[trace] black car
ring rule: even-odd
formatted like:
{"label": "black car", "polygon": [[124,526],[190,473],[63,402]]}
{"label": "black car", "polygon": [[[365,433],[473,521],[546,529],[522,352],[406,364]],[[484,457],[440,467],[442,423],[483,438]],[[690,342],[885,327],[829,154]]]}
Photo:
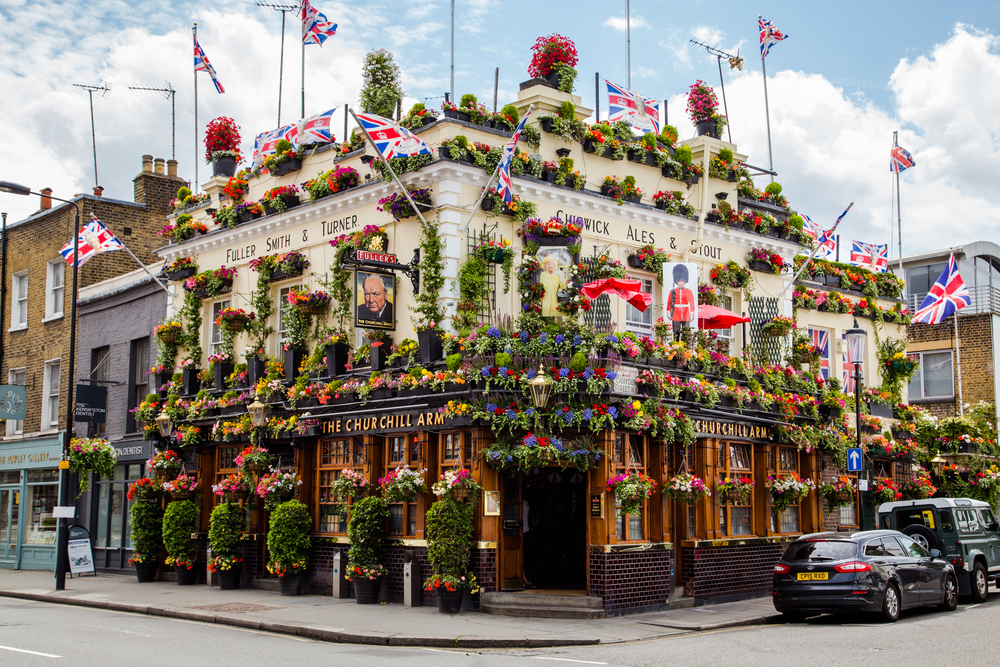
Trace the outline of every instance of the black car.
{"label": "black car", "polygon": [[790,544],[774,568],[772,597],[775,609],[791,620],[810,614],[848,612],[878,612],[888,623],[897,620],[901,610],[921,606],[936,605],[949,612],[957,607],[958,585],[953,566],[935,549],[929,552],[904,534],[889,529],[854,533],[818,533],[803,536]]}

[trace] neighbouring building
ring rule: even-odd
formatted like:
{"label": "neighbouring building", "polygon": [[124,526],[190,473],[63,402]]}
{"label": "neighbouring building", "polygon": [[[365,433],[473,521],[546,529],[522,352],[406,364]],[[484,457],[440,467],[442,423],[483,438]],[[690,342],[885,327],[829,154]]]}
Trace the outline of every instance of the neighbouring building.
{"label": "neighbouring building", "polygon": [[[436,391],[413,391],[398,384],[372,389],[371,359],[354,358],[353,370],[317,371],[321,399],[291,407],[286,396],[269,394],[271,420],[294,415],[319,420],[314,429],[268,436],[267,444],[281,468],[301,475],[298,497],[312,512],[315,538],[309,568],[311,591],[340,593],[342,582],[333,578],[333,555],[344,552],[349,506],[333,496],[333,482],[348,469],[362,472],[371,485],[399,466],[426,471],[428,485],[447,471],[466,467],[486,492],[477,505],[473,567],[482,587],[481,608],[499,614],[531,603],[531,596],[498,599],[496,592],[523,590],[526,580],[539,589],[584,592],[591,613],[611,615],[663,608],[685,594],[699,604],[767,594],[774,564],[787,542],[810,530],[858,528],[862,512],[859,502],[830,514],[816,493],[778,512],[765,486],[768,476],[798,474],[821,483],[839,470],[825,451],[796,446],[793,427],[816,423],[729,398],[715,406],[688,395],[662,399],[662,407],[681,411],[673,423],[691,423],[696,440],[687,448],[646,428],[625,427],[624,411],[641,397],[636,381],[642,372],[691,384],[701,376],[721,383],[727,371],[710,357],[666,366],[656,355],[588,354],[587,367],[613,370],[618,376],[603,395],[584,397],[564,387],[552,399],[576,420],[561,436],[600,455],[587,470],[547,463],[504,470],[489,453],[528,436],[527,421],[505,432],[498,427],[506,402],[515,401],[510,414],[531,408],[524,391],[487,389],[482,371],[509,363],[530,378],[538,358],[499,361],[488,343],[478,343],[481,355],[467,350],[468,383],[442,382]],[[531,286],[547,283],[556,295],[631,257],[647,244],[691,266],[690,285],[716,286],[722,306],[750,317],[749,324],[718,331],[729,353],[779,365],[788,351],[788,338],[767,336],[766,324],[777,315],[796,316],[799,330],[807,329],[821,354],[811,367],[823,380],[842,380],[846,367],[841,339],[856,315],[809,308],[793,310],[791,275],[756,263],[744,288],[718,285],[710,277],[713,268],[730,260],[746,271],[751,250],[790,265],[803,246],[787,237],[788,208],[741,195],[736,179],[711,171],[720,151],[738,148],[708,135],[685,140],[700,175],[670,159],[661,165],[643,158],[615,161],[611,150],[555,135],[551,115],[568,101],[579,119],[591,115],[578,98],[536,79],[523,84],[515,106],[523,115],[533,103],[538,144],[522,136],[523,161],[573,159],[561,181],[580,180],[581,189],[559,185],[543,174],[514,176],[514,192],[535,206],[535,218],[579,225],[577,250],[562,236],[537,236],[539,265],[534,272],[515,259],[508,292],[501,267],[490,263],[477,284],[464,284],[469,261],[486,241],[506,239],[523,252],[522,223],[502,211],[472,210],[491,171],[467,153],[437,154],[438,146],[454,146],[458,135],[496,149],[511,134],[454,118],[442,118],[416,131],[436,155],[399,176],[407,188],[431,190],[427,221],[442,240],[439,265],[444,286],[431,299],[449,317],[441,326],[453,332],[457,316],[496,326],[497,335],[515,345],[508,320],[535,306]],[[196,295],[200,324],[186,321],[201,350],[182,349],[176,360],[204,370],[224,339],[214,320],[228,306],[248,309],[259,295],[271,300],[273,332],[256,351],[244,333],[235,339],[238,363],[251,351],[287,358],[285,388],[297,376],[300,359],[283,350],[290,338],[288,294],[293,287],[334,290],[344,267],[333,264],[340,235],[362,234],[366,248],[408,262],[415,249],[427,250],[419,218],[378,211],[379,201],[398,190],[371,166],[372,149],[343,152],[328,145],[306,155],[297,170],[281,175],[253,173],[244,202],[255,202],[276,186],[299,184],[337,167],[358,169],[361,184],[314,200],[289,201],[285,210],[170,244],[156,252],[168,265],[184,257],[196,258],[198,270],[236,269],[232,282]],[[201,429],[201,441],[182,448],[189,472],[201,479],[202,556],[211,509],[219,499],[208,492],[210,485],[237,471],[235,461],[249,431],[239,423],[251,397],[243,396],[181,421]],[[370,322],[394,323],[393,346],[418,337],[411,314],[421,305],[407,277],[365,264],[348,275],[352,286],[346,324],[322,315],[321,324],[348,332],[354,349],[368,342],[354,325],[355,311],[379,313]],[[637,261],[630,271],[653,301],[645,313],[608,294],[595,299],[580,321],[594,329],[653,336],[675,279]],[[428,492],[392,506],[387,600],[403,598],[403,560],[417,560],[428,574],[424,517],[436,496]],[[688,506],[658,493],[666,481],[681,470],[691,470],[714,488],[730,477],[749,476],[757,485],[741,501],[714,495]],[[639,470],[658,482],[657,493],[631,513],[623,512],[606,488],[609,478]],[[303,254],[310,267],[261,285],[250,263],[290,250]],[[267,576],[262,564],[267,513],[252,509],[244,583]],[[621,202],[600,192],[606,175],[632,174],[644,193],[637,202]],[[499,412],[479,419],[443,412],[449,400]],[[587,430],[595,402],[623,411],[601,428]],[[654,207],[653,194],[677,190],[690,211]],[[226,177],[213,177],[203,187],[222,208]],[[869,344],[864,366],[872,381],[878,375],[874,343]],[[349,396],[327,386],[335,379],[365,389]],[[545,365],[568,369],[570,353],[545,356]],[[762,213],[773,217],[776,234],[756,233]],[[747,216],[720,217],[715,207],[723,200]],[[883,324],[884,335],[905,336],[905,321]],[[182,313],[186,296],[178,292],[169,308]],[[422,365],[429,371],[445,373],[439,357]],[[872,318],[858,315],[860,324],[874,340]],[[860,302],[861,291],[829,289]],[[548,319],[554,337],[567,320]],[[383,227],[387,244],[368,246]],[[889,310],[899,299],[878,298],[881,309]],[[223,399],[226,387],[214,386],[209,395]],[[213,219],[198,211],[194,217],[211,227]],[[818,288],[810,273],[799,287]],[[198,387],[189,383],[183,392],[190,401]],[[527,339],[549,344],[535,330]],[[553,298],[538,310],[566,303]]]}
{"label": "neighbouring building", "polygon": [[[48,189],[42,191],[40,210],[25,219],[7,224],[5,291],[9,297],[2,305],[2,355],[0,371],[6,383],[27,387],[27,409],[24,421],[8,421],[0,447],[0,568],[52,569],[55,561],[56,520],[52,513],[58,499],[58,463],[62,455],[68,383],[90,374],[89,359],[77,357],[75,378],[67,370],[72,282],[72,269],[58,252],[74,235],[75,207],[66,203],[54,205]],[[79,208],[81,226],[95,214],[143,261],[149,265],[157,260],[152,251],[159,245],[157,238],[170,202],[185,182],[176,175],[176,164],[171,160],[166,173],[163,160],[144,155],[141,171],[134,180],[134,202],[103,197],[101,187],[92,194],[68,196]],[[91,285],[133,270],[137,264],[123,251],[96,255],[79,270],[79,286],[82,291]]]}

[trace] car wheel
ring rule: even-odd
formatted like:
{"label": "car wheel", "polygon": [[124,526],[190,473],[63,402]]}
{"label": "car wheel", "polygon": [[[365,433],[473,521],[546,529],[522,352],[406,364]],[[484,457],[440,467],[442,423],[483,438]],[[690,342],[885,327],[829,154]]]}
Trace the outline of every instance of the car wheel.
{"label": "car wheel", "polygon": [[953,611],[957,608],[958,600],[958,587],[956,579],[953,575],[947,575],[944,586],[944,595],[942,603],[939,608],[945,611]]}
{"label": "car wheel", "polygon": [[898,589],[895,584],[889,583],[886,588],[883,597],[883,602],[881,614],[884,621],[891,623],[898,620],[900,612],[900,594]]}
{"label": "car wheel", "polygon": [[988,597],[988,582],[986,570],[982,563],[977,561],[973,568],[971,579],[972,596],[978,604],[986,601]]}
{"label": "car wheel", "polygon": [[805,621],[805,617],[802,613],[792,612],[782,612],[782,621],[787,624],[794,623],[801,623]]}
{"label": "car wheel", "polygon": [[942,550],[937,536],[935,532],[922,525],[917,524],[905,527],[902,532],[920,545],[923,549],[929,553],[932,549],[937,549]]}

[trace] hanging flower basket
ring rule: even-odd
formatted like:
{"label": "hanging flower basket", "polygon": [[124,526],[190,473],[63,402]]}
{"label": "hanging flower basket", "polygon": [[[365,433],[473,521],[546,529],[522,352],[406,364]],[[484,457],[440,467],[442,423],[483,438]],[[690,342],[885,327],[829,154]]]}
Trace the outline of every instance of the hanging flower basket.
{"label": "hanging flower basket", "polygon": [[192,499],[194,495],[193,491],[180,490],[171,492],[170,495],[172,501],[179,501],[188,500]]}
{"label": "hanging flower basket", "polygon": [[716,487],[718,493],[721,501],[727,504],[743,505],[748,504],[751,494],[755,485],[755,480],[749,477],[732,477],[726,479]]}
{"label": "hanging flower basket", "polygon": [[786,476],[768,476],[766,485],[771,494],[772,507],[779,512],[798,502],[809,493],[811,489],[815,488],[815,483],[810,479],[802,479],[794,472]]}
{"label": "hanging flower basket", "polygon": [[695,504],[702,499],[711,496],[711,492],[705,483],[702,479],[689,473],[682,473],[671,478],[664,487],[663,493],[669,497],[679,502],[691,505]]}
{"label": "hanging flower basket", "polygon": [[641,507],[643,502],[655,491],[656,483],[652,478],[637,471],[631,470],[615,476],[607,481],[606,491],[614,493],[617,503],[621,506],[623,514],[635,514]]}
{"label": "hanging flower basket", "polygon": [[451,491],[451,495],[456,501],[465,503],[469,501],[471,495],[469,489],[462,487],[454,487]]}

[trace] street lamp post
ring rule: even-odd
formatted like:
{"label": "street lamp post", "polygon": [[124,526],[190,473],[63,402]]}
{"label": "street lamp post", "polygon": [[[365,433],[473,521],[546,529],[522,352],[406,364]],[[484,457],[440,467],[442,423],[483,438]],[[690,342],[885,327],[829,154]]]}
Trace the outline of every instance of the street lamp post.
{"label": "street lamp post", "polygon": [[[69,350],[66,417],[65,431],[62,446],[63,459],[67,459],[74,421],[75,355],[78,282],[78,262],[80,218],[80,209],[77,203],[47,194],[52,199],[72,205],[75,209],[75,225],[73,229],[73,266]],[[68,540],[68,527],[66,518],[59,518],[56,551],[55,590],[65,590],[65,577],[68,566],[67,544]],[[0,180],[0,192],[24,196],[33,195],[44,196],[40,193],[33,192],[26,186]],[[60,503],[68,502],[70,492],[68,470],[60,466],[60,484],[59,497]],[[0,280],[6,281],[6,276],[0,276]]]}
{"label": "street lamp post", "polygon": [[[864,360],[867,336],[866,331],[859,327],[857,319],[855,317],[853,327],[845,332],[847,346],[848,360],[854,367],[855,404],[856,426],[856,447],[861,450],[861,384],[863,377],[861,370],[861,365]],[[859,483],[859,524],[863,531],[866,527],[864,524],[865,492],[861,491]],[[868,465],[866,459],[863,468],[866,482],[870,481],[868,477]]]}

